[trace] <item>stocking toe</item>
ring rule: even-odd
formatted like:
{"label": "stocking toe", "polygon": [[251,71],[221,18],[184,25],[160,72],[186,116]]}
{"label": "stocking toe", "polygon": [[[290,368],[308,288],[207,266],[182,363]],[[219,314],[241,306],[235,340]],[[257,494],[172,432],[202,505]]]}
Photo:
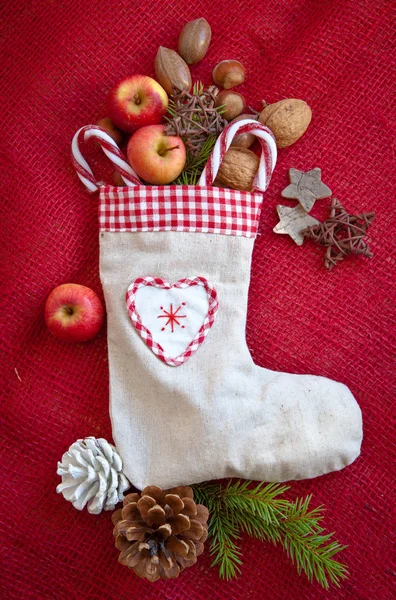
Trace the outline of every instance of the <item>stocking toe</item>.
{"label": "stocking toe", "polygon": [[270,418],[271,426],[267,431],[266,442],[270,458],[269,463],[270,467],[267,480],[285,481],[291,479],[299,479],[312,478],[333,471],[339,470],[352,463],[359,456],[362,437],[362,420],[360,408],[348,388],[344,385],[326,378],[303,375],[278,374],[272,382],[266,385],[266,416]]}

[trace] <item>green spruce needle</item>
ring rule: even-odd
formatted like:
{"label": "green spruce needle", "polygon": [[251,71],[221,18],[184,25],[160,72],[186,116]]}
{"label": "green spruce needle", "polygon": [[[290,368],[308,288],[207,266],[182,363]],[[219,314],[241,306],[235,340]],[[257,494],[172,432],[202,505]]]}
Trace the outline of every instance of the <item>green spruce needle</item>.
{"label": "green spruce needle", "polygon": [[214,558],[212,566],[218,566],[220,577],[227,580],[238,576],[242,562],[242,554],[238,541],[243,533],[247,533],[251,537],[281,545],[284,549],[299,573],[304,572],[310,581],[316,580],[323,588],[328,589],[330,583],[340,587],[340,581],[348,577],[347,567],[333,558],[335,555],[346,548],[332,539],[334,533],[326,534],[321,526],[324,508],[320,506],[310,510],[311,496],[290,501],[281,497],[290,487],[276,483],[260,483],[254,487],[251,481],[231,481],[225,486],[215,483],[204,483],[193,486],[196,502],[204,504],[210,512],[209,521],[210,551]]}
{"label": "green spruce needle", "polygon": [[181,136],[186,148],[186,163],[180,176],[174,181],[172,185],[197,185],[201,174],[209,158],[218,136],[228,123],[221,116],[225,110],[225,106],[215,106],[215,101],[218,90],[215,86],[205,88],[202,82],[195,82],[191,93],[181,89],[169,98],[168,112],[165,118],[167,122],[165,131],[168,135]]}
{"label": "green spruce needle", "polygon": [[199,156],[192,156],[188,150],[187,153],[186,162],[183,170],[181,174],[173,183],[173,185],[197,185],[203,170],[209,158],[217,139],[215,135],[210,135],[205,141],[198,155]]}

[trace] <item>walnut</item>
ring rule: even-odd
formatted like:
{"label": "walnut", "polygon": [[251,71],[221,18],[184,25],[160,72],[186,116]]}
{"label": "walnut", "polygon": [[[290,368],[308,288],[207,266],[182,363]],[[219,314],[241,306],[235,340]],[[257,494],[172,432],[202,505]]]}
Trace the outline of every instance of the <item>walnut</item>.
{"label": "walnut", "polygon": [[259,117],[259,121],[270,129],[274,134],[278,148],[283,148],[294,144],[306,131],[310,123],[312,116],[312,111],[305,101],[297,99],[286,99],[269,105],[265,106]]}
{"label": "walnut", "polygon": [[253,182],[258,170],[260,161],[259,157],[254,153],[246,148],[238,147],[231,147],[225,155],[213,185],[220,187],[226,187],[238,190],[247,191],[251,191],[253,186]]}

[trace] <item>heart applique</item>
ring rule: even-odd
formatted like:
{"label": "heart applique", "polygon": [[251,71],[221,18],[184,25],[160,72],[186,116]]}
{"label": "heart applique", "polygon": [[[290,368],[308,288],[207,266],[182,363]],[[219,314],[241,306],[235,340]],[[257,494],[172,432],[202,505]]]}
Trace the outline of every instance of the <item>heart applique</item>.
{"label": "heart applique", "polygon": [[214,287],[203,277],[188,278],[182,279],[172,284],[163,279],[147,276],[137,278],[129,287],[126,296],[126,303],[128,312],[133,324],[149,348],[162,360],[171,366],[179,366],[192,356],[203,342],[214,322],[218,307],[217,293]]}

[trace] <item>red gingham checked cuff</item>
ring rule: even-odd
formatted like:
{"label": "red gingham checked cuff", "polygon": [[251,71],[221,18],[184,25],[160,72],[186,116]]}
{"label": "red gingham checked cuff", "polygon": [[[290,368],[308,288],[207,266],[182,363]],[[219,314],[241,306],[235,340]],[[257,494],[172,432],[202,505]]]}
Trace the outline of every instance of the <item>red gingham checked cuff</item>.
{"label": "red gingham checked cuff", "polygon": [[100,186],[99,231],[110,232],[126,232],[171,231],[210,233],[249,237],[256,236],[263,196],[259,193],[252,193],[213,187],[183,186],[147,186],[126,187]]}

